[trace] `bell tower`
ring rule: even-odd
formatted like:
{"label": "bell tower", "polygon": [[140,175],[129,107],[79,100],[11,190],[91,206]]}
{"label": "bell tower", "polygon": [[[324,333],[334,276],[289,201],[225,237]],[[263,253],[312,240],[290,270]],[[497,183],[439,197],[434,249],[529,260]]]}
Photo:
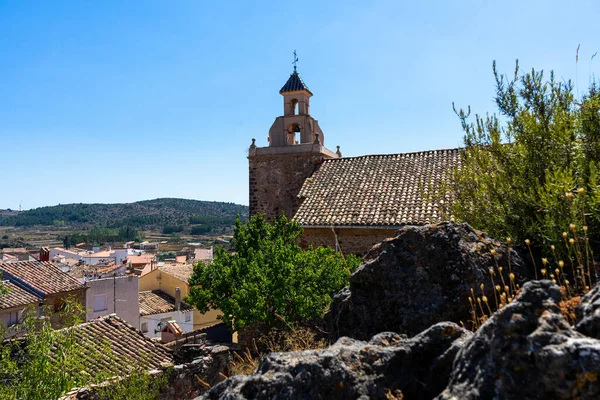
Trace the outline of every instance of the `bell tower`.
{"label": "bell tower", "polygon": [[269,221],[283,213],[289,218],[293,217],[300,204],[299,193],[305,180],[314,173],[325,159],[342,157],[340,152],[334,153],[324,146],[324,136],[317,120],[310,115],[310,99],[313,95],[301,78],[294,64],[294,71],[279,92],[283,97],[283,115],[276,118],[269,131],[268,138],[268,146],[258,147],[254,138],[249,149],[249,200],[250,216],[261,212]]}

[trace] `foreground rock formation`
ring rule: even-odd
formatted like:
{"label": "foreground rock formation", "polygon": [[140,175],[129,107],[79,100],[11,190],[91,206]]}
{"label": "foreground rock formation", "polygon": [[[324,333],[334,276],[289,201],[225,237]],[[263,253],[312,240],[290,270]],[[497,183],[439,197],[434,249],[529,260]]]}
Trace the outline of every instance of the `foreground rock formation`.
{"label": "foreground rock formation", "polygon": [[455,354],[472,334],[453,323],[439,323],[411,339],[392,333],[382,333],[365,342],[343,337],[328,349],[286,353],[274,353],[264,358],[254,376],[235,376],[210,390],[203,399],[323,399],[394,398],[432,398],[446,386]]}
{"label": "foreground rock formation", "polygon": [[[402,333],[412,336],[440,321],[466,322],[471,318],[468,297],[470,288],[478,288],[481,282],[487,282],[488,299],[494,299],[489,278],[489,268],[495,265],[490,251],[495,250],[499,265],[504,267],[506,280],[508,279],[507,266],[508,253],[505,246],[466,224],[445,222],[434,225],[422,226],[408,226],[399,230],[396,237],[388,239],[377,245],[365,256],[365,261],[350,278],[350,285],[336,296],[326,317],[329,331],[335,338],[345,336],[365,340],[380,332],[387,331]],[[511,251],[511,266],[517,277],[525,278],[530,275],[521,258],[515,251]]]}
{"label": "foreground rock formation", "polygon": [[[600,399],[600,340],[586,336],[569,325],[561,313],[559,305],[561,294],[559,288],[548,281],[535,281],[526,283],[517,299],[496,313],[473,335],[452,323],[439,323],[410,339],[394,333],[382,333],[365,342],[343,337],[328,349],[290,353],[273,353],[263,360],[256,373],[251,376],[235,376],[212,388],[201,399],[368,399],[431,399],[443,400],[456,399]],[[580,316],[577,328],[586,330],[600,323],[599,303],[600,286],[596,286],[583,300],[578,312]]]}
{"label": "foreground rock formation", "polygon": [[583,335],[572,328],[560,312],[560,289],[549,281],[534,281],[525,284],[522,292],[516,300],[498,312],[482,326],[457,354],[448,386],[437,400],[457,399],[600,399],[600,341]]}

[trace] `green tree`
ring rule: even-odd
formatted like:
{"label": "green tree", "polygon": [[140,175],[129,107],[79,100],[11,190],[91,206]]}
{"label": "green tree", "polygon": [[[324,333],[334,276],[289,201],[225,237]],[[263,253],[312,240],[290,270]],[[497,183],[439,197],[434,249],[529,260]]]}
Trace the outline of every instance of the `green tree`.
{"label": "green tree", "polygon": [[322,248],[302,250],[296,242],[303,232],[299,224],[282,216],[271,224],[267,223],[262,215],[255,215],[245,224],[237,219],[232,243],[236,252],[230,255],[221,248],[216,248],[214,261],[210,265],[196,264],[190,283],[192,287],[187,301],[194,305],[203,313],[211,309],[220,309],[223,313],[222,320],[238,330],[255,322],[263,322],[272,328],[280,325],[282,318],[288,325],[321,316],[332,300],[332,296],[347,284],[350,273],[359,265],[360,259],[354,256],[344,257],[329,248]]}
{"label": "green tree", "polygon": [[589,232],[599,233],[600,209],[600,189],[598,178],[600,159],[600,95],[595,84],[579,100],[574,97],[572,83],[556,81],[552,72],[548,81],[542,73],[534,70],[523,74],[516,65],[514,76],[499,75],[494,62],[493,70],[496,83],[496,102],[500,115],[475,116],[474,121],[470,119],[470,109],[456,111],[465,132],[461,168],[456,170],[451,190],[456,198],[451,210],[453,216],[499,238],[510,237],[521,243],[528,238],[537,246],[562,243],[561,233],[574,223],[578,229],[585,225],[590,226]]}

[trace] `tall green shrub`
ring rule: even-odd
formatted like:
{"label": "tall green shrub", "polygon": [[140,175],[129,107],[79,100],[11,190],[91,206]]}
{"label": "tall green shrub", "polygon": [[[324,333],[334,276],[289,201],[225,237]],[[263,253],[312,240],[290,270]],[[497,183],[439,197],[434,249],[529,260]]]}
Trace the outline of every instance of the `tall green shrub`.
{"label": "tall green shrub", "polygon": [[517,63],[513,77],[499,74],[494,63],[493,69],[496,85],[496,102],[499,114],[470,117],[470,109],[456,111],[463,125],[465,150],[462,154],[461,166],[455,173],[454,183],[448,189],[454,191],[455,201],[452,207],[453,216],[497,237],[511,237],[521,243],[528,238],[537,246],[561,243],[561,233],[574,223],[579,230],[584,225],[590,226],[589,232],[598,234],[600,218],[600,183],[598,179],[600,160],[600,94],[595,83],[579,99],[574,96],[571,81],[557,81],[552,72],[547,80],[542,71],[521,72]]}
{"label": "tall green shrub", "polygon": [[350,273],[358,266],[361,260],[354,256],[344,257],[329,248],[321,248],[302,250],[296,241],[303,232],[299,224],[282,216],[271,224],[266,222],[263,215],[255,215],[245,224],[237,220],[232,243],[236,252],[231,254],[217,247],[213,261],[210,265],[197,264],[190,282],[191,290],[187,301],[196,306],[202,313],[212,309],[222,310],[222,321],[233,324],[235,331],[256,322],[266,323],[270,327],[280,326],[283,320],[287,324],[309,320],[322,315],[336,293],[347,284]]}

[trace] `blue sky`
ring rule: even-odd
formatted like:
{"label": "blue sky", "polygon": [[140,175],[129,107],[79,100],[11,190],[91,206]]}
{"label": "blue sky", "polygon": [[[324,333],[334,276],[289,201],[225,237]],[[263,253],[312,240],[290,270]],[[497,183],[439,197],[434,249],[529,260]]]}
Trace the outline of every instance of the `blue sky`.
{"label": "blue sky", "polygon": [[328,148],[340,145],[344,156],[404,152],[461,146],[462,136],[459,120],[452,111],[452,102],[480,113],[494,112],[492,62],[496,59],[500,71],[511,74],[517,57],[522,68],[553,69],[558,78],[576,80],[575,50],[581,44],[578,72],[579,87],[586,88],[590,74],[600,75],[600,56],[591,63],[590,56],[600,49],[600,3],[596,1],[372,1],[147,1],[46,1],[0,0],[0,143],[1,149],[0,208],[17,208],[22,200],[23,209],[76,202],[127,202],[162,197],[177,197],[247,204],[248,170],[246,152],[253,136],[263,146],[274,118],[282,114],[282,97],[277,93],[292,71],[292,52],[296,48],[299,58],[298,70],[313,93],[311,111],[323,130]]}

